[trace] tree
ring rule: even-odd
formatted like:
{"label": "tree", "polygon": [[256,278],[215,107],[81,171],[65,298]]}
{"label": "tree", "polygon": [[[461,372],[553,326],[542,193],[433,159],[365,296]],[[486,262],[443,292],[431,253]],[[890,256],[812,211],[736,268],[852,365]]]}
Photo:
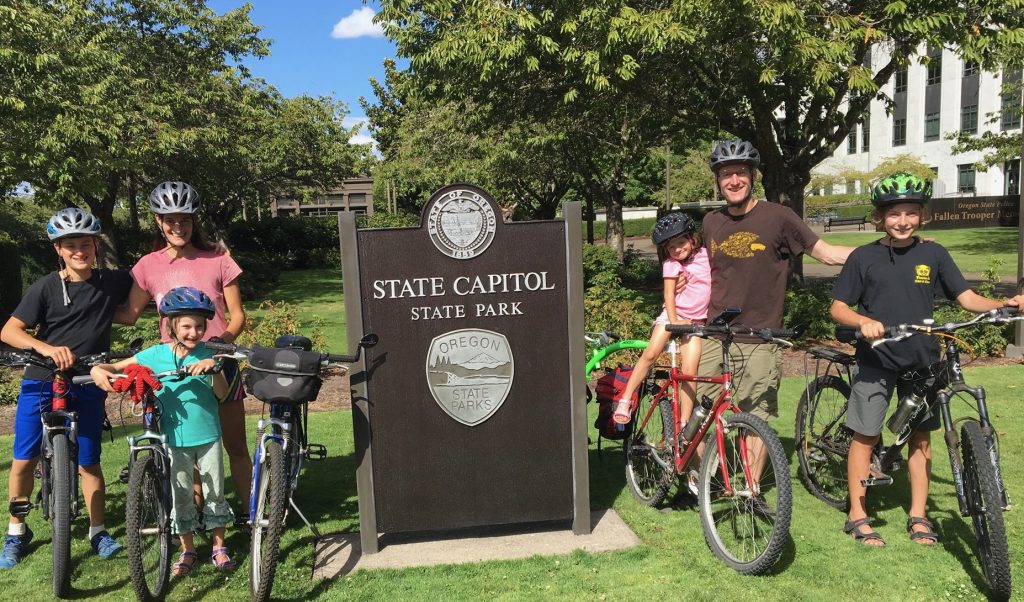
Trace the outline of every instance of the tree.
{"label": "tree", "polygon": [[[1006,46],[1021,45],[1024,0],[997,0],[885,2],[824,2],[816,0],[754,0],[742,3],[698,2],[640,3],[612,0],[557,4],[394,0],[382,2],[381,20],[401,53],[411,57],[411,69],[426,94],[472,95],[509,110],[551,110],[552,102],[591,118],[589,123],[607,129],[600,139],[628,157],[642,138],[649,148],[670,137],[669,132],[711,128],[750,140],[761,150],[763,182],[769,201],[786,203],[800,213],[811,169],[834,152],[874,98],[888,100],[882,88],[897,68],[906,65],[925,44],[956,48],[964,57],[989,66]],[[589,184],[598,176],[618,183],[622,166],[608,160],[594,163]],[[610,220],[614,219],[616,184],[592,187],[606,192]],[[872,65],[867,59],[872,48],[886,48],[888,56]],[[594,143],[595,153],[611,159],[610,150]]]}

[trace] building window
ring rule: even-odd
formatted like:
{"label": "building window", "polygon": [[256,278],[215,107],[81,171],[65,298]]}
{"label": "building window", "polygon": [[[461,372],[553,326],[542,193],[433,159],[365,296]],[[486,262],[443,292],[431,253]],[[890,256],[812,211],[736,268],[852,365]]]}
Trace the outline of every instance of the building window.
{"label": "building window", "polygon": [[963,193],[973,193],[976,191],[975,184],[975,179],[976,173],[972,164],[962,164],[958,166],[958,192]]}
{"label": "building window", "polygon": [[846,194],[852,194],[856,193],[856,182],[852,180],[846,182],[845,186],[845,190]]}
{"label": "building window", "polygon": [[938,112],[926,114],[925,125],[925,130],[924,141],[934,141],[939,139],[940,131],[940,118]]}
{"label": "building window", "polygon": [[870,149],[870,113],[865,113],[863,120],[861,123],[861,148],[862,152],[868,152]]}
{"label": "building window", "polygon": [[963,106],[961,112],[961,118],[960,131],[971,134],[976,134],[978,130],[978,105],[976,104]]}
{"label": "building window", "polygon": [[897,70],[894,75],[894,93],[902,93],[907,91],[908,81],[908,71],[906,67],[904,67]]}
{"label": "building window", "polygon": [[367,202],[366,195],[365,193],[350,193],[349,196],[349,207],[366,206]]}
{"label": "building window", "polygon": [[1020,159],[1005,162],[1004,167],[1004,189],[1006,195],[1018,195],[1020,192]]}
{"label": "building window", "polygon": [[847,154],[855,154],[857,151],[857,129],[855,124],[848,135]]}
{"label": "building window", "polygon": [[963,65],[963,71],[962,73],[963,77],[968,77],[979,74],[979,66],[977,62],[973,61],[965,61]]}
{"label": "building window", "polygon": [[1021,127],[1021,106],[1019,92],[1016,91],[1002,95],[1000,127],[1004,131]]}
{"label": "building window", "polygon": [[906,118],[902,119],[894,119],[893,126],[892,142],[893,146],[902,146],[906,144]]}
{"label": "building window", "polygon": [[929,62],[927,66],[927,76],[926,81],[927,85],[935,85],[941,83],[941,56],[934,56]]}

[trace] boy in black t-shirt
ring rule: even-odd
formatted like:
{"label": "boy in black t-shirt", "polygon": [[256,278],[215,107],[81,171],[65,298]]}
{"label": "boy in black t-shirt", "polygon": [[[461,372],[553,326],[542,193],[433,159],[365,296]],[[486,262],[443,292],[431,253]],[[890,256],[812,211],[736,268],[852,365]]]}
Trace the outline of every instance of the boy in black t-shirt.
{"label": "boy in black t-shirt", "polygon": [[[881,224],[886,234],[882,239],[855,249],[849,257],[834,286],[831,316],[841,324],[859,329],[865,339],[857,347],[858,370],[853,380],[845,425],[855,432],[848,455],[849,515],[843,531],[864,544],[878,546],[886,544],[881,536],[871,528],[865,505],[866,488],[861,482],[869,476],[872,449],[878,440],[888,404],[901,372],[925,367],[938,359],[938,348],[930,337],[912,337],[904,341],[871,348],[869,341],[884,337],[885,326],[903,323],[918,323],[932,317],[935,294],[939,291],[968,311],[981,312],[1006,306],[1019,306],[1024,300],[1022,295],[1003,301],[990,300],[973,292],[945,248],[936,243],[921,244],[913,234],[924,222],[925,206],[930,196],[930,184],[914,175],[899,173],[881,180],[872,190],[875,220]],[[907,527],[911,541],[931,546],[939,541],[933,524],[925,515],[930,478],[930,431],[938,428],[938,416],[932,416],[908,439],[911,499]]]}
{"label": "boy in black t-shirt", "polygon": [[[112,317],[116,308],[126,300],[133,281],[127,272],[93,269],[99,242],[100,221],[92,215],[77,208],[65,208],[50,218],[47,233],[58,256],[59,271],[50,273],[33,283],[0,333],[2,341],[18,349],[30,348],[52,359],[60,369],[71,368],[77,356],[105,351],[109,348]],[[72,386],[74,408],[78,413],[78,459],[82,490],[90,520],[89,538],[93,548],[102,558],[108,558],[122,548],[104,528],[105,485],[100,463],[100,445],[106,393],[95,386]],[[12,506],[28,502],[34,485],[33,472],[38,461],[42,436],[40,413],[48,410],[52,400],[51,373],[29,365],[22,380],[15,421],[13,458],[9,475],[9,497]],[[25,553],[33,535],[23,518],[11,514],[0,554],[0,568],[13,568]],[[28,332],[37,327],[35,337]]]}

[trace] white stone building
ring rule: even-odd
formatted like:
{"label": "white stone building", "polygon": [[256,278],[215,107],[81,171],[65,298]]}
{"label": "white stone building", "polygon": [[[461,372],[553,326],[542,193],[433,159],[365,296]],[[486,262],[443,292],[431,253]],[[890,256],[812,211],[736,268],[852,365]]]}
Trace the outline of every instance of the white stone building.
{"label": "white stone building", "polygon": [[[894,100],[893,110],[888,113],[882,101],[872,100],[867,129],[864,123],[857,126],[832,156],[814,169],[813,174],[840,174],[845,168],[869,172],[887,158],[908,153],[931,167],[936,174],[934,196],[994,196],[1019,193],[1020,158],[977,172],[973,166],[984,154],[977,151],[954,155],[952,151],[953,142],[946,139],[949,133],[964,129],[980,134],[986,131],[1019,131],[1021,127],[1020,93],[1003,96],[1001,83],[1020,79],[1022,71],[1009,69],[996,73],[979,70],[976,65],[967,64],[951,51],[922,49],[922,53],[934,57],[928,65],[920,64],[916,57],[910,66],[894,75],[882,90]],[[876,46],[872,53],[872,68],[878,71],[888,60],[883,48]],[[832,192],[838,193],[858,191],[853,184],[834,186]],[[995,123],[989,123],[991,114],[996,116]],[[828,194],[828,189],[813,192]]]}

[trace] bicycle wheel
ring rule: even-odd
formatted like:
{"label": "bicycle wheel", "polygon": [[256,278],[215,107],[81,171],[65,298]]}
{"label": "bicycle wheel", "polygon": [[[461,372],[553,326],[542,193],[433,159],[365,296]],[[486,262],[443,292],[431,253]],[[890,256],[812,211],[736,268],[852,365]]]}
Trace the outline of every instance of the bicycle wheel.
{"label": "bicycle wheel", "polygon": [[965,495],[972,522],[978,541],[977,551],[980,563],[990,586],[990,598],[1004,600],[1011,596],[1011,579],[1008,548],[1001,506],[1002,500],[986,439],[977,421],[966,421],[961,430],[962,457]]}
{"label": "bicycle wheel", "polygon": [[815,379],[808,385],[800,399],[797,410],[795,428],[799,475],[807,490],[817,498],[838,509],[846,510],[849,500],[847,478],[847,457],[853,433],[844,423],[850,387],[846,381],[836,375],[827,375]]}
{"label": "bicycle wheel", "polygon": [[133,589],[140,600],[146,601],[163,599],[168,582],[171,535],[170,531],[169,502],[165,497],[156,458],[152,456],[141,456],[131,463],[126,504],[126,541]]}
{"label": "bicycle wheel", "polygon": [[52,582],[54,595],[59,598],[67,597],[70,593],[70,531],[72,495],[77,495],[71,489],[73,464],[70,458],[68,438],[65,433],[59,432],[52,436],[52,457],[50,465],[51,475],[51,495],[52,559]]}
{"label": "bicycle wheel", "polygon": [[656,401],[657,386],[643,386],[638,406],[633,418],[636,422],[633,432],[626,440],[624,448],[626,460],[626,482],[634,498],[642,504],[652,507],[662,502],[665,498],[674,478],[674,468],[671,444],[674,438],[673,415],[671,400],[667,396],[663,396],[646,421],[652,403]]}
{"label": "bicycle wheel", "polygon": [[[718,450],[717,435],[707,437],[699,481],[698,504],[706,542],[714,554],[739,573],[755,575],[767,572],[778,559],[788,535],[791,515],[792,493],[786,456],[778,436],[763,419],[743,412],[725,418],[725,428],[721,431],[725,450]],[[755,437],[763,444],[759,453],[750,448]],[[745,473],[745,467],[752,473],[749,479]]]}
{"label": "bicycle wheel", "polygon": [[257,481],[254,490],[256,496],[254,501],[256,510],[251,532],[250,588],[253,600],[262,602],[269,599],[275,574],[286,506],[288,502],[288,484],[285,472],[284,453],[279,442],[269,439],[264,446],[262,464],[254,467],[254,477]]}

